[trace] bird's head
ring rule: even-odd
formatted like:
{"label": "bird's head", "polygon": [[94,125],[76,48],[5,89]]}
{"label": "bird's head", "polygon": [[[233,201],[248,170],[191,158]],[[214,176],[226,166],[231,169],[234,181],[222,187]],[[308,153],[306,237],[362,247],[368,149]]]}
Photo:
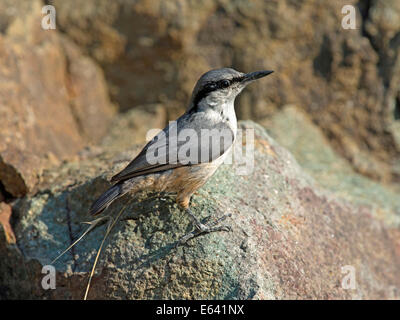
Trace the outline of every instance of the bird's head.
{"label": "bird's head", "polygon": [[243,73],[230,68],[219,69],[211,70],[202,75],[198,81],[193,91],[190,103],[189,109],[197,107],[200,105],[213,106],[223,105],[227,103],[233,103],[236,97],[249,83],[266,76],[274,72],[266,70],[247,73]]}

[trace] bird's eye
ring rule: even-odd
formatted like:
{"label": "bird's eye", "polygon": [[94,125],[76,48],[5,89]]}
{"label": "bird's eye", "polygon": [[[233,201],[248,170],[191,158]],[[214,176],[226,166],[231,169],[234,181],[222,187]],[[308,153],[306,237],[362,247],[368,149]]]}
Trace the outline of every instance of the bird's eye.
{"label": "bird's eye", "polygon": [[230,86],[230,81],[228,80],[222,80],[221,82],[221,86],[224,88],[226,88]]}

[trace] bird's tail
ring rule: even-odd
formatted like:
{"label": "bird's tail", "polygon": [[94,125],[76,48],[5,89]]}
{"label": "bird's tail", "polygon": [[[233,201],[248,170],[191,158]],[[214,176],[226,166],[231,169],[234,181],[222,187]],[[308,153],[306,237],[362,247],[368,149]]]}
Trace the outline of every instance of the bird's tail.
{"label": "bird's tail", "polygon": [[92,205],[89,211],[90,215],[96,215],[100,213],[106,209],[112,202],[118,198],[123,195],[122,188],[121,184],[116,184],[110,188],[99,197]]}

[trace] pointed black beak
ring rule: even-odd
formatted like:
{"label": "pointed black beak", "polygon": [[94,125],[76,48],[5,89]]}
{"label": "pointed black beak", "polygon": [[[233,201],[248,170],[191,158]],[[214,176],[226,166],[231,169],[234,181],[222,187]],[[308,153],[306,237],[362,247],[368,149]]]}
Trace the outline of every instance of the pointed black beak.
{"label": "pointed black beak", "polygon": [[259,79],[268,75],[274,72],[275,71],[269,70],[262,70],[264,71],[259,71],[248,73],[244,75],[242,80],[241,82],[245,83]]}

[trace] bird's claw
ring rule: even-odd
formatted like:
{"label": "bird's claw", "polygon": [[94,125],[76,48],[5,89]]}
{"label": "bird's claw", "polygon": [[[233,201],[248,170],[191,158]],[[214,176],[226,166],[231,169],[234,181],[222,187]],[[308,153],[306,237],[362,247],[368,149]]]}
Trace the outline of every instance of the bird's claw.
{"label": "bird's claw", "polygon": [[219,223],[223,221],[227,218],[231,216],[230,212],[229,214],[224,215],[216,220],[206,224],[201,223],[197,218],[195,219],[194,220],[195,229],[184,236],[180,238],[176,245],[176,247],[184,244],[189,240],[200,235],[213,232],[217,232],[221,231],[228,232],[232,231],[231,227],[227,225],[224,225],[218,226]]}

